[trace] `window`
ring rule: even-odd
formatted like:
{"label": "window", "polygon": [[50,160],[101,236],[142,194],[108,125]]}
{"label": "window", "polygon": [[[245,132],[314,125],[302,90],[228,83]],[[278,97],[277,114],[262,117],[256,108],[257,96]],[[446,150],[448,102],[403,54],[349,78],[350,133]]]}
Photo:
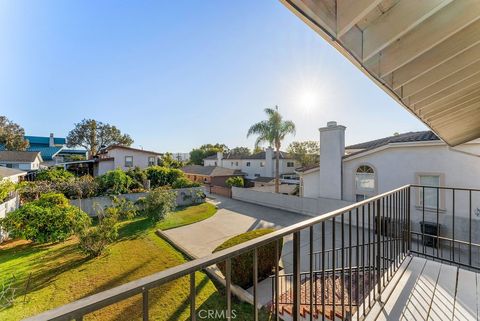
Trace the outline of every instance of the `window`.
{"label": "window", "polygon": [[238,160],[236,163],[235,161],[235,166],[238,166],[239,165]]}
{"label": "window", "polygon": [[260,163],[260,167],[264,167],[265,166],[265,162],[261,161]]}
{"label": "window", "polygon": [[260,174],[254,174],[255,177],[260,177]]}
{"label": "window", "polygon": [[356,201],[361,201],[370,197],[375,194],[375,173],[372,167],[366,165],[362,165],[357,168],[355,175],[355,187]]}
{"label": "window", "polygon": [[125,167],[133,167],[133,156],[125,156]]}
{"label": "window", "polygon": [[231,166],[233,167],[234,163],[235,162],[231,162]]}
{"label": "window", "polygon": [[155,164],[155,157],[151,156],[149,157],[148,158],[148,166],[154,166]]}
{"label": "window", "polygon": [[287,162],[287,167],[294,167],[294,162]]}
{"label": "window", "polygon": [[214,165],[217,166],[217,161],[216,162],[215,160]]}
{"label": "window", "polygon": [[[422,206],[424,201],[426,208],[436,208],[438,203],[437,202],[437,189],[433,188],[429,188],[425,187],[426,188],[419,188],[419,205]],[[440,175],[427,175],[419,174],[418,177],[418,181],[420,185],[427,186],[440,186]],[[438,199],[440,199],[440,190],[438,193]],[[424,196],[423,194],[424,191]]]}
{"label": "window", "polygon": [[246,162],[246,166],[249,167],[250,167],[250,162]]}

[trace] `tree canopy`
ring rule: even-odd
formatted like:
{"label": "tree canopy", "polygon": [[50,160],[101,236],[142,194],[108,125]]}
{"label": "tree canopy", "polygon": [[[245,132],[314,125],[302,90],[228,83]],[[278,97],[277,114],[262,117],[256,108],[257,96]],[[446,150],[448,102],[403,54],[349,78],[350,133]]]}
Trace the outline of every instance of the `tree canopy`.
{"label": "tree canopy", "polygon": [[190,161],[192,164],[201,165],[203,164],[203,159],[209,156],[214,155],[218,152],[227,152],[229,151],[228,147],[224,144],[217,143],[215,144],[205,144],[201,146],[198,148],[193,149],[190,153]]}
{"label": "tree canopy", "polygon": [[319,160],[319,153],[320,147],[318,141],[295,141],[290,144],[287,149],[287,152],[293,156],[293,158],[297,160],[302,166],[306,166],[318,164]]}
{"label": "tree canopy", "polygon": [[23,128],[19,125],[11,121],[5,116],[0,116],[0,145],[3,145],[6,150],[11,150],[22,151],[26,150],[29,146],[29,141],[24,139],[25,133]]}
{"label": "tree canopy", "polygon": [[84,119],[79,123],[75,124],[75,128],[70,131],[67,137],[67,146],[71,147],[80,146],[84,147],[89,151],[89,155],[93,156],[97,155],[100,149],[115,145],[130,146],[133,142],[132,138],[127,134],[124,134],[116,127],[112,125],[103,123],[92,119]]}
{"label": "tree canopy", "polygon": [[231,155],[240,156],[247,156],[251,155],[251,152],[249,148],[247,147],[236,147],[232,149],[231,148],[230,153]]}

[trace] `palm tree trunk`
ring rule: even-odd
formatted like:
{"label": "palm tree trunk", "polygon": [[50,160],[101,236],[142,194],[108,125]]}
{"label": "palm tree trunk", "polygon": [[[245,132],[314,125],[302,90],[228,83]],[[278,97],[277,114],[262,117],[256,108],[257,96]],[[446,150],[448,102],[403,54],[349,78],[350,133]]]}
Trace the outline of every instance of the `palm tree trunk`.
{"label": "palm tree trunk", "polygon": [[275,169],[275,193],[279,193],[279,154],[280,148],[277,144],[276,148],[276,152]]}

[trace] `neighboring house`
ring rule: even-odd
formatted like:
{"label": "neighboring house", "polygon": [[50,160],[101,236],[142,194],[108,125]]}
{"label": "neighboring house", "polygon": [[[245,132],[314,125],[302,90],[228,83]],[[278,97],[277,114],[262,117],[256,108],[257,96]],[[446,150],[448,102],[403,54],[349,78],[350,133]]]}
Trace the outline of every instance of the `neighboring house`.
{"label": "neighboring house", "polygon": [[27,172],[22,170],[4,167],[0,165],[0,182],[3,181],[10,181],[14,183],[18,183],[18,182],[22,181],[27,174]]}
{"label": "neighboring house", "polygon": [[246,175],[241,170],[221,167],[219,166],[211,166],[191,165],[182,167],[181,169],[190,180],[212,186],[216,186],[227,187],[226,180],[231,177],[241,176],[243,177]]}
{"label": "neighboring house", "polygon": [[80,156],[86,159],[87,155],[87,151],[84,149],[70,149],[66,147],[66,139],[64,138],[55,137],[52,132],[49,137],[41,136],[25,136],[24,138],[29,141],[29,146],[26,151],[31,151],[40,152],[42,157],[42,165],[50,166],[67,161],[73,156]]}
{"label": "neighboring house", "polygon": [[[217,155],[210,156],[204,159],[204,166],[216,166],[238,170],[246,174],[246,178],[249,179],[263,178],[266,180],[275,176],[275,160],[276,152],[271,148],[267,148],[266,150],[252,155],[242,156],[228,154],[224,155],[222,152],[218,152]],[[282,181],[284,180],[288,183],[298,183],[298,179],[295,170],[300,164],[287,153],[280,151],[279,170]]]}
{"label": "neighboring house", "polygon": [[0,166],[10,168],[26,171],[40,170],[40,166],[43,161],[42,157],[40,152],[26,151],[10,151],[2,150],[0,153]]}
{"label": "neighboring house", "polygon": [[[359,201],[407,184],[417,184],[435,186],[460,186],[474,188],[480,187],[480,139],[454,147],[450,147],[430,131],[412,132],[397,135],[345,147],[345,127],[338,125],[334,122],[329,122],[327,127],[320,128],[320,165],[296,169],[300,176],[300,195],[306,197],[320,197],[353,201]],[[425,207],[430,208],[435,208],[437,198],[435,189],[426,189],[425,194]],[[444,201],[443,190],[439,196],[440,203]],[[421,197],[417,196],[419,206]],[[442,209],[445,204],[439,204]]]}
{"label": "neighboring house", "polygon": [[95,176],[103,175],[105,172],[119,168],[123,170],[127,170],[131,168],[138,167],[142,169],[152,166],[157,165],[162,154],[152,151],[117,145],[114,145],[102,150],[99,154],[98,158],[94,160],[93,172]]}

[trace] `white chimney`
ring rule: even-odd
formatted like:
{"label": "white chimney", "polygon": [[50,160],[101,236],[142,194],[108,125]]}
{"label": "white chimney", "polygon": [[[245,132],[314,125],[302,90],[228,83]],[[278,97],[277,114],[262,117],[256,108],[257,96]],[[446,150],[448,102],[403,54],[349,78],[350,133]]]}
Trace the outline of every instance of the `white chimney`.
{"label": "white chimney", "polygon": [[265,151],[265,177],[274,177],[274,161],[275,163],[274,156],[274,152],[272,147],[268,147]]}
{"label": "white chimney", "polygon": [[320,185],[319,196],[322,197],[336,199],[342,199],[342,158],[345,153],[345,126],[339,125],[334,121],[329,121],[326,127],[319,128],[320,136],[320,168],[319,173]]}
{"label": "white chimney", "polygon": [[219,151],[221,152],[217,152],[217,162],[216,162],[217,164],[215,165],[222,167],[223,153],[224,152]]}
{"label": "white chimney", "polygon": [[49,140],[49,147],[53,147],[55,146],[54,139],[54,134],[52,133],[50,133]]}

